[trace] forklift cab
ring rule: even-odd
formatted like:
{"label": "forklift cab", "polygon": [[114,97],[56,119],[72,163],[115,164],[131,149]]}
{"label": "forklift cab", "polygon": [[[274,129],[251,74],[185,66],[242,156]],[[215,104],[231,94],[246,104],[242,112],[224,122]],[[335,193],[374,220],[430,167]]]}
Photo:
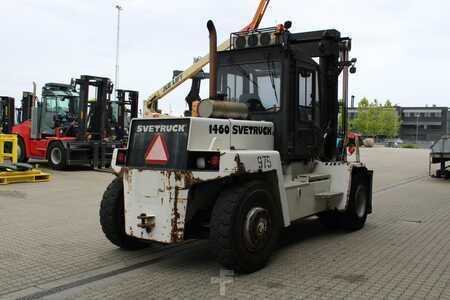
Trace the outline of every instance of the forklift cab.
{"label": "forklift cab", "polygon": [[77,127],[77,118],[79,111],[79,94],[73,90],[70,85],[54,83],[47,83],[43,88],[41,101],[38,102],[37,107],[32,115],[32,121],[33,127],[32,134],[32,138],[39,138],[57,135],[56,134],[56,128],[63,128],[64,136],[73,136],[74,127]]}
{"label": "forklift cab", "polygon": [[292,34],[287,30],[278,32],[276,28],[252,31],[245,35],[241,32],[231,35],[231,50],[218,52],[218,68],[217,83],[218,97],[224,100],[247,104],[250,119],[274,122],[275,132],[275,150],[279,151],[283,162],[310,160],[319,158],[325,161],[335,160],[337,156],[336,146],[338,114],[338,77],[340,72],[339,59],[341,50],[349,51],[347,39],[341,37],[337,30],[329,30]]}

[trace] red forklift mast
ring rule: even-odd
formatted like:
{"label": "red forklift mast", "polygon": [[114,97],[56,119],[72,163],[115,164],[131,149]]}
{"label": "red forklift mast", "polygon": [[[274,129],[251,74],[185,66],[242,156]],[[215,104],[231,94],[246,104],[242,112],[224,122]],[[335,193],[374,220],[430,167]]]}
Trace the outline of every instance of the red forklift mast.
{"label": "red forklift mast", "polygon": [[11,97],[1,96],[0,97],[0,133],[10,133],[15,123],[15,99]]}
{"label": "red forklift mast", "polygon": [[22,95],[21,106],[20,108],[16,108],[17,114],[17,124],[19,124],[27,120],[31,120],[31,113],[33,105],[33,94],[32,92],[24,91]]}

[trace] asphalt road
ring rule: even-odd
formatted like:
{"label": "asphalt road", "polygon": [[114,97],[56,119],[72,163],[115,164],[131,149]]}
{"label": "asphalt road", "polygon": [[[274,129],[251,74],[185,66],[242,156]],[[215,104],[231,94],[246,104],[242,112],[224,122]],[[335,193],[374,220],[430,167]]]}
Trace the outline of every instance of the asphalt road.
{"label": "asphalt road", "polygon": [[109,174],[79,170],[64,172],[53,172],[53,179],[49,183],[0,186],[0,298],[9,299],[104,299],[145,298],[163,299],[182,298],[195,299],[224,298],[245,299],[266,298],[289,299],[387,299],[450,299],[450,181],[428,178],[428,152],[424,150],[374,148],[361,151],[366,164],[375,170],[374,187],[374,213],[370,215],[364,229],[350,234],[326,230],[314,219],[305,220],[284,232],[279,248],[265,269],[250,275],[234,275],[220,268],[208,251],[207,242],[197,241],[169,247],[154,247],[136,252],[125,252],[116,248],[105,239],[98,223],[98,208],[102,193],[113,177]]}

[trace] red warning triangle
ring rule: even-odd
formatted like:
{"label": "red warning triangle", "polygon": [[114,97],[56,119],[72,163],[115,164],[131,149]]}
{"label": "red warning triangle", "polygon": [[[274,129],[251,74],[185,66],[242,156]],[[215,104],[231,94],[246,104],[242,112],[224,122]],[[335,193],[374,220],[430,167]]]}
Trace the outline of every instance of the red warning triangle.
{"label": "red warning triangle", "polygon": [[160,165],[166,165],[169,160],[169,154],[166,142],[164,136],[160,134],[155,134],[145,153],[145,161],[147,164]]}

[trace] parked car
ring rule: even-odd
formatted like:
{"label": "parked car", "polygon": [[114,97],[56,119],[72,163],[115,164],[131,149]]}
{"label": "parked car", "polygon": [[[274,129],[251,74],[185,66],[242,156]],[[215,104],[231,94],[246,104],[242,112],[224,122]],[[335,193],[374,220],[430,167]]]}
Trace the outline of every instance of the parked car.
{"label": "parked car", "polygon": [[399,148],[402,143],[403,145],[403,141],[400,139],[387,139],[386,141],[385,139],[384,145],[385,143],[385,147],[395,148]]}

